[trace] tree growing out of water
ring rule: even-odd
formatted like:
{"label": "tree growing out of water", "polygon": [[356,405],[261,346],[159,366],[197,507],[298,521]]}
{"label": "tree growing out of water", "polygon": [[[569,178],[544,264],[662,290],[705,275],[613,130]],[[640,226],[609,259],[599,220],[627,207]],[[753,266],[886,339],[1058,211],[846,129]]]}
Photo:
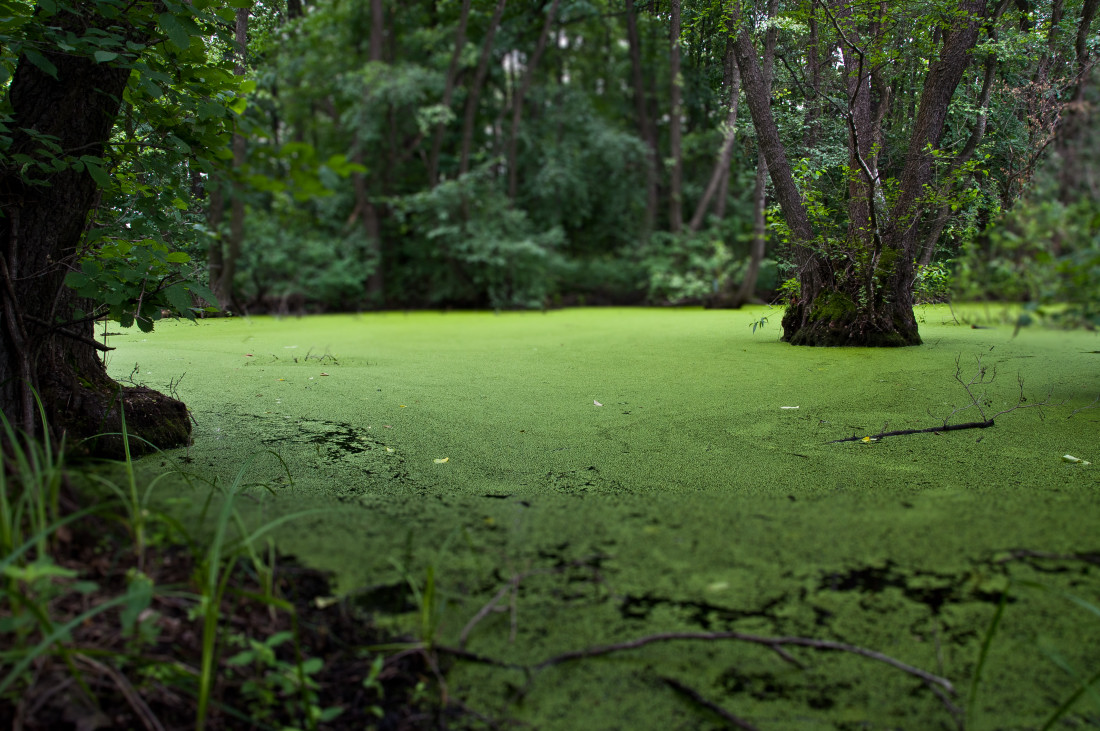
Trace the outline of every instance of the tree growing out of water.
{"label": "tree growing out of water", "polygon": [[[807,125],[816,128],[820,116],[843,124],[843,137],[826,143],[843,146],[844,201],[826,201],[814,186],[813,148],[797,159],[791,152],[805,143],[782,128],[775,107],[793,103],[770,95],[751,32],[753,13],[744,11],[734,47],[753,124],[782,215],[801,290],[789,302],[783,321],[783,339],[798,345],[904,346],[921,344],[912,310],[916,265],[931,235],[933,245],[944,224],[936,214],[949,205],[951,183],[974,172],[972,162],[982,141],[998,59],[998,26],[1009,5],[1008,0],[952,0],[930,3],[857,3],[846,0],[817,0],[788,8],[781,22],[803,31],[811,29],[804,71],[796,70],[791,53],[782,59],[793,81],[788,87],[795,109],[807,112]],[[1055,2],[1055,9],[1027,5],[1013,22],[1042,22],[1057,30],[1063,3]],[[1081,66],[1069,55],[1045,57],[1047,76],[1054,65]],[[1084,4],[1078,28],[1089,29],[1095,14],[1095,3]],[[958,93],[961,86],[977,98]]]}

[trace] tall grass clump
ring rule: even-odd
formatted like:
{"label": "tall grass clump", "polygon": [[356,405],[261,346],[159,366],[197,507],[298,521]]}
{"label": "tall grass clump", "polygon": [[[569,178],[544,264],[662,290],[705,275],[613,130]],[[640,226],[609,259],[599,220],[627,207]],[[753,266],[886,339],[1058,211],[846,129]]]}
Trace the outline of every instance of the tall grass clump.
{"label": "tall grass clump", "polygon": [[[259,550],[259,541],[281,525],[318,509],[294,513],[250,529],[237,508],[252,460],[245,462],[228,488],[210,486],[205,506],[217,505],[212,524],[204,525],[201,542],[186,534],[179,522],[152,509],[153,490],[169,473],[147,480],[139,479],[129,449],[129,435],[122,417],[123,462],[106,465],[118,481],[84,468],[65,465],[65,446],[19,432],[0,412],[3,463],[0,472],[0,717],[12,710],[14,728],[43,728],[60,719],[50,708],[77,706],[96,715],[109,708],[145,728],[165,728],[157,713],[167,713],[175,724],[207,729],[216,707],[219,727],[261,718],[272,724],[315,729],[342,713],[341,706],[326,707],[317,693],[321,659],[307,657],[294,604],[276,595],[274,549]],[[275,632],[270,638],[251,636],[227,615],[246,603],[267,607],[273,629],[279,613],[289,620],[289,631]],[[182,633],[167,639],[164,633],[188,625],[196,626],[189,659],[167,657],[157,644],[176,644]],[[77,483],[100,488],[111,498],[66,514],[62,504],[94,499],[70,487]],[[279,653],[239,653],[228,661],[220,660],[225,646],[264,648],[287,647]],[[108,568],[91,569],[87,556],[105,556]],[[190,568],[187,575],[164,567],[180,563]],[[166,536],[185,537],[186,546],[173,545]],[[247,709],[233,707],[235,702],[247,703]]]}

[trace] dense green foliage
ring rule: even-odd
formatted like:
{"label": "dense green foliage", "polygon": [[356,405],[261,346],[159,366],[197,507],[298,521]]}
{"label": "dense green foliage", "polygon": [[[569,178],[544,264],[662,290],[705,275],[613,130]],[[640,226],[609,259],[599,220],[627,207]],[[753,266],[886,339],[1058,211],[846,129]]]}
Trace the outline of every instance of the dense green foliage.
{"label": "dense green foliage", "polygon": [[[542,307],[564,302],[700,302],[737,285],[748,270],[757,139],[743,102],[724,181],[692,232],[670,217],[671,166],[681,156],[685,219],[702,200],[729,126],[733,35],[747,27],[759,45],[768,29],[776,32],[772,112],[825,255],[863,264],[847,247],[850,205],[860,174],[848,154],[844,68],[822,61],[860,32],[880,134],[875,156],[885,207],[893,196],[919,101],[923,70],[934,58],[953,4],[891,5],[889,25],[872,9],[827,10],[816,3],[779,2],[774,21],[750,3],[684,3],[680,78],[669,77],[669,8],[611,2],[501,3],[484,0],[406,3],[325,1],[309,3],[167,3],[161,13],[141,4],[126,11],[126,23],[157,25],[154,45],[133,43],[116,32],[65,41],[67,49],[134,69],[108,154],[102,159],[56,152],[35,160],[9,160],[31,172],[61,165],[85,167],[104,187],[84,249],[100,258],[72,275],[71,285],[105,304],[113,318],[149,326],[162,310],[184,311],[215,296],[195,281],[220,275],[223,256],[232,259],[228,282],[210,281],[222,306],[259,310],[443,306]],[[1049,154],[1064,151],[1062,111],[1087,84],[1080,72],[1095,54],[1094,18],[1080,1],[993,6],[959,91],[952,99],[924,207],[925,262],[951,261],[968,296],[1082,301],[1092,275],[1080,245],[1041,245],[1022,220],[1067,220],[1050,202],[1064,197],[1035,174]],[[9,81],[19,61],[49,64],[40,50],[57,41],[49,19],[68,5],[15,3],[3,24],[3,71]],[[780,210],[769,199],[771,233],[758,289],[763,295],[795,271]],[[682,89],[683,150],[670,149],[670,93],[677,80]],[[1088,237],[1095,206],[1085,197],[1071,227],[1055,239]],[[1014,276],[1020,262],[1049,261],[1048,273]],[[243,157],[235,158],[228,140],[233,129],[242,134]],[[104,1],[86,7],[109,18],[115,6]],[[1035,215],[1013,212],[1024,194]],[[234,23],[248,45],[236,46]]]}
{"label": "dense green foliage", "polygon": [[[622,5],[608,2],[564,2],[552,12],[545,3],[506,4],[499,18],[491,2],[462,3],[381,4],[383,47],[372,51],[372,3],[318,2],[293,19],[277,5],[252,8],[247,73],[257,86],[244,117],[250,133],[246,166],[238,177],[251,185],[234,193],[248,201],[236,287],[238,302],[252,309],[460,306],[535,307],[574,301],[700,302],[739,282],[748,265],[756,136],[743,108],[725,185],[698,232],[677,233],[666,204],[670,190],[668,13],[662,4],[635,7],[638,30],[635,50]],[[830,256],[847,257],[848,208],[858,174],[847,154],[843,69],[820,61],[844,43],[837,27],[862,28],[882,139],[875,159],[888,205],[901,170],[927,64],[934,59],[951,4],[891,6],[888,26],[869,8],[838,19],[813,3],[779,3],[777,20],[769,23],[750,4],[690,3],[683,6],[683,205],[689,214],[699,202],[728,128],[731,32],[748,24],[758,40],[769,26],[777,30],[773,109],[806,205]],[[982,258],[988,229],[1030,189],[1050,141],[1058,134],[1058,113],[1079,88],[1077,70],[1094,50],[1080,3],[998,6],[949,109],[920,226],[929,262]],[[794,270],[782,216],[773,207],[768,261],[757,287],[766,293]],[[1005,282],[1005,288],[965,289],[967,295],[1017,297],[1018,282]],[[659,206],[647,209],[647,169],[657,176]],[[534,66],[529,65],[548,19],[549,40]],[[1059,287],[1042,296],[1080,299],[1081,291]],[[1077,48],[1079,25],[1086,30],[1084,48]],[[1061,262],[1083,277],[1080,263]],[[478,60],[487,58],[482,85]]]}

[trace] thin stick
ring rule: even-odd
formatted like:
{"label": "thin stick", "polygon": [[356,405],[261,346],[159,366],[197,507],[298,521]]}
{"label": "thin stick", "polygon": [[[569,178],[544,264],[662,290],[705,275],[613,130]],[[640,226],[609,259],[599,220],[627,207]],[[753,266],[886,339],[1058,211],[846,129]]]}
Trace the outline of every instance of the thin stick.
{"label": "thin stick", "polygon": [[956,690],[950,681],[879,652],[858,646],[839,642],[792,636],[768,637],[732,632],[701,633],[697,632],[670,632],[646,636],[630,641],[567,652],[554,656],[532,666],[534,671],[573,660],[604,655],[619,651],[635,649],[658,642],[678,640],[712,640],[731,639],[772,647],[787,645],[800,646],[823,650],[832,650],[861,655],[884,663],[924,681],[938,685],[948,692],[954,694]]}
{"label": "thin stick", "polygon": [[[882,432],[869,436],[870,440],[875,440],[890,436],[906,435],[924,433],[936,433],[968,429],[982,429],[994,426],[994,422],[990,420],[981,422],[972,422],[961,424],[949,425],[917,429],[899,430],[887,432]],[[861,441],[869,437],[852,436],[846,438],[834,440],[826,443],[830,444],[855,441]]]}
{"label": "thin stick", "polygon": [[662,677],[661,680],[677,691],[687,696],[697,703],[730,722],[734,727],[748,731],[758,731],[757,727],[731,713],[715,703],[705,698],[695,690],[672,678]]}

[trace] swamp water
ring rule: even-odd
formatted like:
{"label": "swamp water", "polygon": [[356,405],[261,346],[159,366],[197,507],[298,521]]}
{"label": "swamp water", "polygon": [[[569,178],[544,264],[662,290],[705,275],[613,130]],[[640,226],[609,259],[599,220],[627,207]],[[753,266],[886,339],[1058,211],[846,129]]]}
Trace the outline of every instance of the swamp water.
{"label": "swamp water", "polygon": [[[542,313],[401,313],[163,323],[149,336],[132,330],[111,338],[111,375],[178,393],[195,415],[194,446],[143,461],[154,472],[173,459],[192,472],[227,485],[246,462],[249,481],[269,483],[241,503],[256,521],[307,508],[330,508],[278,528],[278,548],[332,574],[339,590],[398,630],[415,631],[420,621],[405,582],[434,575],[441,602],[430,624],[440,644],[528,667],[564,652],[673,632],[798,636],[862,646],[950,680],[963,707],[987,626],[1006,588],[1011,590],[971,712],[971,728],[1038,728],[1100,663],[1100,618],[1058,591],[1100,606],[1100,466],[1066,463],[1067,454],[1100,464],[1100,408],[1084,410],[1100,392],[1100,337],[1093,333],[962,326],[945,307],[918,309],[925,346],[895,350],[794,348],[778,341],[779,310],[575,309]],[[867,728],[956,728],[957,718],[923,680],[874,659],[836,650],[787,647],[788,660],[770,648],[733,639],[684,639],[548,666],[527,676],[519,670],[461,660],[447,674],[448,692],[486,716],[515,718],[543,729],[695,729],[729,725],[686,689],[762,729]],[[973,401],[955,375],[968,383],[985,366],[985,384],[970,386],[988,416],[1019,404],[1020,378],[1028,407],[998,417],[994,428],[898,436],[870,442],[828,443],[845,437],[935,426]],[[1082,725],[1100,725],[1100,693],[1084,693],[1069,715]],[[182,490],[158,497],[186,519],[205,495]],[[982,419],[973,406],[949,417],[954,424]],[[500,590],[497,608],[472,621]],[[764,316],[771,321],[753,334],[750,324]]]}

